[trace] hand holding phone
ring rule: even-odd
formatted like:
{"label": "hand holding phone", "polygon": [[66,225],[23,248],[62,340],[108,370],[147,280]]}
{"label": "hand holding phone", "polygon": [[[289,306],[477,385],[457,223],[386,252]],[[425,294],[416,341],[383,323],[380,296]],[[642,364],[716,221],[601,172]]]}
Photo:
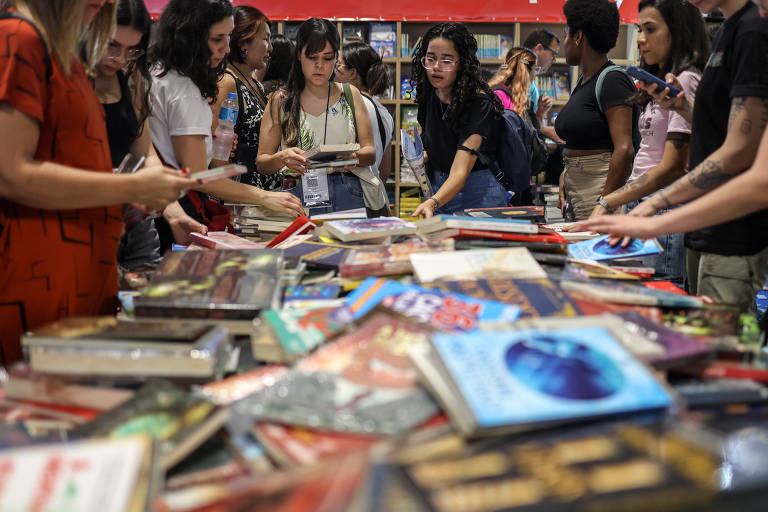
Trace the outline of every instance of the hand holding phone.
{"label": "hand holding phone", "polygon": [[631,66],[627,68],[627,73],[631,76],[649,85],[655,83],[658,87],[657,92],[661,93],[665,88],[669,88],[668,96],[674,98],[680,93],[680,90],[674,86],[666,82],[646,71],[636,66]]}

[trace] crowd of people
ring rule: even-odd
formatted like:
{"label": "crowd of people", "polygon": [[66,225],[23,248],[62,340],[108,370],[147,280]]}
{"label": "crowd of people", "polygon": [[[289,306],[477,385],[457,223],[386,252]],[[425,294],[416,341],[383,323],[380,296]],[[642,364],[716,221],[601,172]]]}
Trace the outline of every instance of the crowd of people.
{"label": "crowd of people", "polygon": [[[114,310],[118,265],[128,268],[157,260],[173,242],[186,243],[190,233],[224,228],[229,220],[220,202],[256,204],[295,216],[303,214],[365,208],[370,217],[390,214],[385,185],[392,167],[393,116],[378,99],[392,80],[388,67],[370,46],[360,41],[342,46],[335,23],[314,17],[301,24],[295,44],[272,31],[272,22],[256,7],[234,6],[227,0],[171,0],[154,26],[142,0],[0,0],[0,27],[7,50],[0,55],[0,223],[0,362],[6,364],[20,358],[20,334],[64,316],[100,314]],[[567,27],[562,37],[544,29],[533,32],[520,47],[510,48],[499,71],[487,82],[477,56],[477,42],[465,24],[451,22],[435,24],[422,36],[413,52],[412,75],[428,173],[436,193],[419,204],[415,215],[429,216],[508,204],[509,195],[481,155],[498,155],[500,130],[496,129],[504,109],[517,113],[532,133],[534,157],[546,138],[561,145],[565,168],[560,177],[560,204],[568,220],[581,221],[576,227],[610,233],[618,244],[623,236],[663,236],[664,253],[652,264],[692,292],[746,307],[768,274],[768,216],[764,167],[768,159],[768,141],[760,144],[768,116],[768,31],[765,0],[640,1],[639,10],[640,67],[683,91],[675,97],[653,84],[636,83],[607,57],[620,34],[617,5],[609,0],[568,0],[563,7]],[[328,201],[320,205],[308,203],[301,178],[309,171],[305,152],[319,144],[358,143],[357,163],[327,174]],[[232,92],[237,98],[236,136],[229,162],[244,165],[246,174],[201,185],[188,174],[225,163],[211,157],[220,106]],[[563,46],[565,63],[579,67],[581,76],[553,126],[542,123],[553,101],[536,88],[535,73],[547,73]],[[725,18],[711,45],[702,14],[719,8]],[[112,173],[129,157],[145,159],[144,168],[134,173]],[[530,174],[541,172],[542,160],[534,158]]]}

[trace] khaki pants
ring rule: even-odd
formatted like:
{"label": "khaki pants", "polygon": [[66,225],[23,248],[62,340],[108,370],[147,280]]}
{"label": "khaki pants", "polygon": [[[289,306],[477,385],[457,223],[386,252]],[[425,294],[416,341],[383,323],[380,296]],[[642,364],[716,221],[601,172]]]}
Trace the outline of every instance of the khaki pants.
{"label": "khaki pants", "polygon": [[762,251],[752,256],[726,256],[695,251],[690,249],[686,250],[687,265],[690,293],[694,295],[706,295],[712,297],[717,303],[725,303],[738,305],[743,311],[752,310],[755,295],[765,284],[768,273],[768,247]]}
{"label": "khaki pants", "polygon": [[598,154],[580,157],[564,157],[564,185],[566,197],[573,213],[573,218],[568,220],[583,220],[588,218],[597,204],[597,200],[602,193],[606,181],[612,153],[607,152]]}

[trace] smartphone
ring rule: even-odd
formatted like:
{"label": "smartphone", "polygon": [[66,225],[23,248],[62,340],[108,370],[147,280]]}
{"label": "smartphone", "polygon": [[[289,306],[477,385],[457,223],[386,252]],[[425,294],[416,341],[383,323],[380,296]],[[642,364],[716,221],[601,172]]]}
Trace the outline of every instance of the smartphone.
{"label": "smartphone", "polygon": [[629,66],[627,69],[627,73],[631,76],[649,85],[653,83],[658,85],[658,91],[662,91],[665,88],[669,88],[669,97],[675,97],[679,94],[680,90],[668,83],[662,80],[648,72],[636,66]]}

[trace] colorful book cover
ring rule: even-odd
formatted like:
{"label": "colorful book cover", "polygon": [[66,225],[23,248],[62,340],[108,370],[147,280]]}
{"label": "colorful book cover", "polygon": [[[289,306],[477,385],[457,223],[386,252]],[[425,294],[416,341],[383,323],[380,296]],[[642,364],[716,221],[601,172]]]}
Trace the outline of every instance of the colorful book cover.
{"label": "colorful book cover", "polygon": [[196,393],[218,405],[229,405],[273,384],[288,371],[288,367],[281,365],[267,365],[230,377],[203,385],[196,389]]}
{"label": "colorful book cover", "polygon": [[437,282],[430,285],[447,292],[460,294],[486,300],[515,305],[521,308],[521,318],[531,318],[556,316],[563,317],[572,317],[581,315],[579,309],[558,285],[549,279],[480,279],[476,280],[449,281]]}
{"label": "colorful book cover", "polygon": [[263,312],[261,317],[265,327],[269,329],[280,344],[283,350],[290,360],[300,356],[304,356],[341,330],[341,325],[333,321],[331,315],[335,308],[322,308],[309,310],[299,309],[268,310]]}
{"label": "colorful book cover", "polygon": [[279,289],[279,271],[282,265],[282,254],[274,249],[250,250],[184,251],[168,254],[147,287],[134,299],[136,316],[169,317],[201,317],[227,319],[252,319],[263,309],[269,308],[275,303]]}
{"label": "colorful book cover", "polygon": [[624,348],[606,329],[600,327],[455,334],[436,334],[431,342],[455,385],[460,391],[479,429],[514,426],[527,426],[625,413],[665,409],[672,404],[671,396],[655,377]]}
{"label": "colorful book cover", "polygon": [[284,249],[282,249],[286,258],[293,257],[299,257],[306,262],[308,267],[327,269],[337,269],[350,249],[350,247],[337,244],[331,244],[319,242],[301,242]]}
{"label": "colorful book cover", "polygon": [[539,228],[528,219],[510,218],[479,218],[470,216],[456,215],[437,215],[427,219],[422,219],[417,222],[419,232],[428,233],[448,228],[465,229],[492,230],[497,231],[535,234],[539,232]]}
{"label": "colorful book cover", "polygon": [[700,342],[651,320],[635,312],[625,312],[617,314],[625,321],[625,327],[641,335],[654,343],[663,347],[664,351],[662,355],[644,358],[647,362],[659,368],[690,361],[691,359],[702,358],[712,353],[712,349],[707,344]]}
{"label": "colorful book cover", "polygon": [[477,218],[526,219],[536,222],[544,222],[544,206],[521,206],[517,207],[503,207],[464,209],[464,215]]}
{"label": "colorful book cover", "polygon": [[355,219],[332,221],[328,221],[323,226],[333,235],[344,241],[377,238],[415,233],[416,229],[416,224],[396,217],[379,217],[367,219]]}
{"label": "colorful book cover", "polygon": [[330,285],[316,284],[314,285],[298,285],[286,287],[284,294],[284,301],[313,299],[336,299],[339,295],[341,291],[341,285]]}
{"label": "colorful book cover", "polygon": [[400,98],[406,100],[414,100],[416,96],[416,89],[415,84],[412,83],[410,75],[405,75],[401,75],[400,92]]}
{"label": "colorful book cover", "polygon": [[552,80],[554,87],[554,94],[553,99],[560,101],[567,101],[570,97],[570,73],[566,71],[552,71]]}
{"label": "colorful book cover", "polygon": [[449,251],[455,247],[452,239],[438,241],[411,241],[386,245],[382,247],[357,249],[350,251],[344,261],[339,267],[340,277],[362,277],[411,273],[413,269],[410,262],[410,255],[415,253]]}
{"label": "colorful book cover", "polygon": [[640,285],[621,284],[616,282],[604,283],[594,280],[587,282],[564,280],[560,283],[562,288],[570,293],[583,294],[589,297],[603,301],[637,305],[666,307],[673,308],[699,308],[703,306],[703,302],[699,298],[653,289]]}
{"label": "colorful book cover", "polygon": [[632,239],[626,247],[622,247],[620,243],[613,246],[608,242],[610,235],[605,235],[591,240],[586,240],[569,245],[569,255],[575,259],[579,259],[599,261],[615,259],[631,258],[650,255],[659,254],[662,250],[657,241],[654,239],[643,241],[639,239]]}
{"label": "colorful book cover", "polygon": [[222,231],[216,232],[209,232],[205,235],[193,232],[189,234],[190,239],[192,242],[204,247],[215,249],[261,249],[265,247],[265,244],[256,243],[228,232]]}
{"label": "colorful book cover", "polygon": [[347,296],[346,304],[335,312],[334,318],[341,323],[348,323],[361,318],[376,306],[380,304],[399,313],[440,329],[450,331],[468,331],[487,328],[517,320],[521,311],[519,306],[475,298],[470,296],[419,287],[382,279],[368,278],[353,292]]}
{"label": "colorful book cover", "polygon": [[251,396],[238,404],[238,412],[272,422],[336,431],[369,434],[397,435],[408,431],[435,415],[439,409],[429,395],[419,384],[418,376],[406,354],[408,347],[427,342],[429,332],[424,327],[385,312],[376,312],[362,322],[358,328],[319,349],[297,363],[292,371],[273,386]]}

